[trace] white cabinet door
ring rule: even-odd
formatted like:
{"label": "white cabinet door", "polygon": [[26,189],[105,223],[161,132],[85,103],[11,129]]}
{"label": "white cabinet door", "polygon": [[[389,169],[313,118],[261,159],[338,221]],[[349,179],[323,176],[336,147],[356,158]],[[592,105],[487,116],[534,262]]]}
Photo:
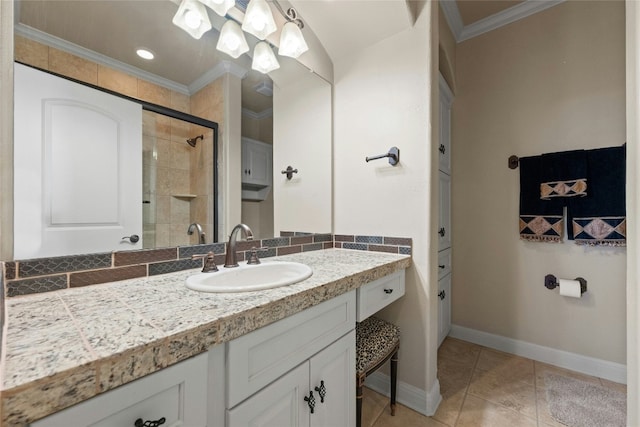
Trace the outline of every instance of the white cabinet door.
{"label": "white cabinet door", "polygon": [[439,106],[440,112],[439,125],[440,137],[438,149],[439,153],[439,169],[449,175],[451,174],[451,146],[450,142],[451,138],[451,107],[453,96],[446,82],[442,76],[440,76],[440,102]]}
{"label": "white cabinet door", "polygon": [[15,64],[14,213],[14,255],[16,259],[101,252],[142,248],[142,241],[133,242],[122,237],[134,235],[142,236],[142,112],[141,105],[20,64]]}
{"label": "white cabinet door", "polygon": [[451,247],[451,221],[450,217],[451,205],[451,180],[450,176],[442,172],[439,172],[439,226],[437,231],[438,235],[439,251]]}
{"label": "white cabinet door", "polygon": [[242,183],[262,187],[271,185],[272,175],[272,149],[271,145],[247,138],[243,137],[242,140]]}
{"label": "white cabinet door", "polygon": [[440,345],[450,331],[451,327],[451,274],[449,274],[439,280],[438,285],[439,310],[438,321],[438,345]]}
{"label": "white cabinet door", "polygon": [[[314,356],[310,361],[310,388],[314,395],[316,403],[314,413],[310,415],[311,427],[355,426],[355,330],[352,331],[321,352]],[[321,394],[324,389],[324,403]]]}
{"label": "white cabinet door", "polygon": [[310,422],[308,404],[304,399],[309,393],[309,362],[305,362],[289,372],[248,399],[227,412],[227,427],[308,427]]}

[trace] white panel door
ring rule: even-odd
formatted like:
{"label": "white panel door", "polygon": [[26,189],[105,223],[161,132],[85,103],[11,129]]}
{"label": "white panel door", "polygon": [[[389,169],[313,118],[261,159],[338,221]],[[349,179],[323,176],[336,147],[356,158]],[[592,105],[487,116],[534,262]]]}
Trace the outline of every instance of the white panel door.
{"label": "white panel door", "polygon": [[309,408],[304,399],[309,394],[309,363],[305,362],[282,377],[269,385],[242,403],[227,412],[227,427],[309,427]]}
{"label": "white panel door", "polygon": [[14,257],[18,259],[142,248],[142,239],[135,243],[122,237],[142,234],[142,107],[138,104],[16,63],[15,70],[14,191]]}
{"label": "white panel door", "polygon": [[[354,426],[356,421],[355,412],[356,393],[355,386],[355,330],[352,331],[321,352],[314,356],[310,361],[310,387],[314,394],[316,402],[314,412],[311,416],[311,427]],[[322,398],[320,393],[324,393],[324,403]]]}
{"label": "white panel door", "polygon": [[439,172],[439,226],[437,232],[438,234],[439,250],[442,250],[451,247],[451,221],[450,217],[451,213],[451,177],[443,172]]}

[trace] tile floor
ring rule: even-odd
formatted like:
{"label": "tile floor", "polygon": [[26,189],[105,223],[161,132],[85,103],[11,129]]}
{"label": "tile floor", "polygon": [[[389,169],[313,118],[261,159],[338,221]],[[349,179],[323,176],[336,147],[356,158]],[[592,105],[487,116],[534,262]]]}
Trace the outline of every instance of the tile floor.
{"label": "tile floor", "polygon": [[467,426],[508,427],[564,427],[550,416],[547,406],[544,379],[545,372],[568,376],[625,392],[626,386],[509,354],[452,338],[446,338],[438,352],[438,376],[443,399],[434,417],[426,417],[402,405],[398,405],[395,417],[390,415],[387,397],[365,388],[362,427],[463,427]]}

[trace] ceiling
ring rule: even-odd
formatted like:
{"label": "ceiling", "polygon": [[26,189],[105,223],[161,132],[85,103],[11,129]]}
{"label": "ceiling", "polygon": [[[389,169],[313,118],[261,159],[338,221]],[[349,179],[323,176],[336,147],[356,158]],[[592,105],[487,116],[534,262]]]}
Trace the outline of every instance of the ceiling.
{"label": "ceiling", "polygon": [[452,32],[458,43],[509,24],[537,13],[564,2],[566,0],[440,0],[440,5]]}
{"label": "ceiling", "polygon": [[[19,30],[36,29],[37,34],[47,34],[81,47],[130,67],[132,71],[140,70],[163,81],[167,87],[175,86],[180,92],[189,93],[211,75],[221,61],[233,62],[241,71],[250,70],[250,57],[246,54],[235,60],[215,50],[219,32],[215,29],[221,27],[225,20],[212,12],[208,13],[214,28],[197,41],[170,22],[178,7],[178,0],[15,0]],[[417,2],[406,0],[288,0],[298,11],[306,26],[304,31],[319,40],[332,61],[373,44],[412,26],[415,21]],[[441,0],[440,4],[458,42],[506,24],[559,3],[564,0]],[[247,108],[258,113],[271,107],[271,99],[255,92],[253,88],[265,78],[262,74],[251,71],[243,81],[243,103],[250,103]],[[137,57],[134,50],[139,47],[146,47],[157,55],[153,61],[146,61]],[[241,14],[247,0],[237,0],[235,11]],[[248,36],[250,47],[258,41]],[[279,0],[283,7],[287,7],[287,0]]]}
{"label": "ceiling", "polygon": [[464,25],[466,26],[498,13],[523,2],[522,0],[457,0],[456,2]]}

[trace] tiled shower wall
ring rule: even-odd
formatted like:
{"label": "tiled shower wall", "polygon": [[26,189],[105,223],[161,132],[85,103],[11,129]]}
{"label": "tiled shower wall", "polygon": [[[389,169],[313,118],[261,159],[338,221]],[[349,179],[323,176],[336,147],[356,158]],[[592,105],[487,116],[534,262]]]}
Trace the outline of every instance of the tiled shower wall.
{"label": "tiled shower wall", "polygon": [[[202,259],[192,259],[193,254],[205,254],[210,251],[214,253],[216,264],[220,265],[224,263],[225,243],[217,243],[204,245],[182,246],[169,248],[67,256],[7,262],[3,262],[4,293],[8,297],[52,291],[56,290],[155,275],[202,267]],[[238,259],[243,260],[252,247],[268,247],[258,252],[261,258],[340,247],[347,249],[364,250],[410,255],[412,242],[410,238],[321,234],[285,232],[279,237],[253,241],[242,241],[237,243]]]}

